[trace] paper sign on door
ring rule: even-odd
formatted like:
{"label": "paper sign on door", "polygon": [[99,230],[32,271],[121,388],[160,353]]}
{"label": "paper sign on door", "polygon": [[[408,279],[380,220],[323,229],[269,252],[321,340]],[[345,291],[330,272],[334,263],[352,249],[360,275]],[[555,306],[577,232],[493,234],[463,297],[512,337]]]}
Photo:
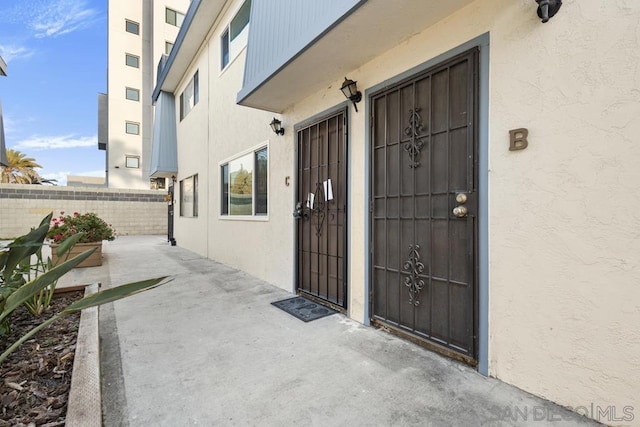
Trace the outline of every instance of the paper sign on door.
{"label": "paper sign on door", "polygon": [[333,195],[331,179],[329,179],[323,182],[324,187],[325,201],[328,201],[333,200]]}

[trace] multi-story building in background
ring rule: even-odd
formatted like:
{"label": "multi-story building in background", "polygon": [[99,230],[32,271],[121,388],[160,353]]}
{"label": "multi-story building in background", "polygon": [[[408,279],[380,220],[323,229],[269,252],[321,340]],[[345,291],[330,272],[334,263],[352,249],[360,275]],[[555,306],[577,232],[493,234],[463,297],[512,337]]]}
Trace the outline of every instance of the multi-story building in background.
{"label": "multi-story building in background", "polygon": [[176,0],[131,2],[127,0],[109,0],[108,19],[108,94],[99,94],[99,150],[106,150],[106,185],[111,188],[165,188],[165,178],[149,178],[149,163],[151,152],[151,138],[153,117],[152,92],[155,85],[157,65],[164,55],[169,55],[191,0]]}

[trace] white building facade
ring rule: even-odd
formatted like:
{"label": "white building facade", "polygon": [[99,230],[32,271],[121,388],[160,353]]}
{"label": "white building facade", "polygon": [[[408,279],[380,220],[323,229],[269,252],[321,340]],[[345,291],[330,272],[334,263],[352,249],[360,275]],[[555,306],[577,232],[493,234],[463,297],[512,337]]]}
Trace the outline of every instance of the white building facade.
{"label": "white building facade", "polygon": [[[640,358],[640,290],[639,203],[631,197],[640,174],[636,144],[640,102],[634,95],[640,85],[638,31],[640,4],[593,0],[550,1],[550,21],[542,23],[534,0],[393,1],[377,0],[327,0],[321,3],[280,0],[251,0],[248,20],[243,9],[248,1],[193,1],[173,52],[154,90],[154,100],[172,110],[157,123],[173,130],[171,142],[154,141],[158,163],[151,168],[159,176],[176,176],[174,227],[178,244],[209,258],[237,267],[287,290],[330,305],[356,321],[389,330],[497,378],[607,424],[637,424],[640,419]],[[274,118],[285,128],[282,136],[268,127]],[[351,100],[342,95],[349,82],[357,83]]]}
{"label": "white building facade", "polygon": [[101,112],[99,120],[107,129],[107,135],[99,139],[99,149],[106,151],[106,183],[109,188],[129,188],[136,189],[165,188],[165,180],[150,179],[149,172],[151,141],[151,132],[154,114],[151,96],[156,79],[157,66],[162,57],[169,54],[190,3],[189,0],[174,0],[160,1],[144,0],[137,2],[121,0],[109,0],[108,5],[108,90],[106,97],[106,115]]}

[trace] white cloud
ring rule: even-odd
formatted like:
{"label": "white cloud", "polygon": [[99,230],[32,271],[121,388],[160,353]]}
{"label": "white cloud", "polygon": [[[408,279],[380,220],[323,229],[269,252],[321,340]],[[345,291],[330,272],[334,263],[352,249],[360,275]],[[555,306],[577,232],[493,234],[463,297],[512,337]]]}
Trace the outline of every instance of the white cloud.
{"label": "white cloud", "polygon": [[[36,52],[34,51],[22,46],[8,45],[0,45],[0,54],[7,64],[10,65],[10,62],[20,59],[25,59],[31,57]],[[10,74],[10,68],[7,73]]]}
{"label": "white cloud", "polygon": [[105,170],[92,170],[94,171],[78,172],[62,171],[56,172],[42,173],[41,176],[47,179],[55,179],[58,186],[67,186],[67,179],[69,175],[74,176],[102,177],[103,179],[105,176]]}
{"label": "white cloud", "polygon": [[11,148],[18,150],[32,149],[35,150],[60,149],[97,146],[97,136],[83,137],[78,137],[74,135],[65,135],[61,136],[35,136],[25,140],[20,141]]}
{"label": "white cloud", "polygon": [[98,17],[99,11],[88,7],[86,0],[55,0],[46,2],[40,3],[38,8],[34,11],[34,16],[29,21],[29,25],[35,32],[36,38],[53,37],[69,33],[89,27],[95,20]]}
{"label": "white cloud", "polygon": [[67,182],[67,175],[70,175],[71,173],[67,171],[62,171],[64,172],[58,172],[42,173],[41,176],[46,179],[56,180],[56,184],[60,186],[66,186]]}

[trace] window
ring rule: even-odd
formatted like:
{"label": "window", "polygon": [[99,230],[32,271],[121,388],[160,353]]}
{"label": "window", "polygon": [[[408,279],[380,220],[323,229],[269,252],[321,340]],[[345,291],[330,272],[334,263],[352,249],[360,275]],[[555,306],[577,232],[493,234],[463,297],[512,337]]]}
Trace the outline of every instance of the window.
{"label": "window", "polygon": [[248,27],[250,16],[251,0],[246,0],[232,20],[228,27],[221,36],[221,69],[224,69],[235,56],[246,46],[248,35]]}
{"label": "window", "polygon": [[172,9],[166,8],[166,23],[179,27],[181,26],[184,20],[185,15]]}
{"label": "window", "polygon": [[150,178],[150,189],[156,190],[161,189],[166,189],[166,179],[164,178]]}
{"label": "window", "polygon": [[130,88],[126,87],[126,98],[127,100],[138,101],[140,100],[140,92],[138,89]]}
{"label": "window", "polygon": [[125,155],[125,164],[126,168],[139,168],[140,166],[140,157],[138,156],[131,156],[127,155],[126,157]]}
{"label": "window", "polygon": [[126,133],[129,134],[135,135],[139,135],[140,131],[140,125],[139,123],[131,122],[126,122]]}
{"label": "window", "polygon": [[264,216],[268,214],[268,147],[264,146],[250,152],[221,165],[221,216]]}
{"label": "window", "polygon": [[139,68],[139,57],[134,55],[128,54],[126,54],[126,65],[137,68]]}
{"label": "window", "polygon": [[197,174],[180,181],[180,216],[187,217],[198,217],[198,176]]}
{"label": "window", "polygon": [[126,31],[132,34],[139,35],[139,23],[133,21],[127,20],[126,21]]}
{"label": "window", "polygon": [[187,86],[184,91],[180,96],[180,120],[184,119],[188,113],[192,110],[199,100],[199,73],[200,72],[196,71],[193,77]]}
{"label": "window", "polygon": [[174,45],[174,43],[167,41],[165,43],[165,53],[166,55],[170,55],[172,49]]}

